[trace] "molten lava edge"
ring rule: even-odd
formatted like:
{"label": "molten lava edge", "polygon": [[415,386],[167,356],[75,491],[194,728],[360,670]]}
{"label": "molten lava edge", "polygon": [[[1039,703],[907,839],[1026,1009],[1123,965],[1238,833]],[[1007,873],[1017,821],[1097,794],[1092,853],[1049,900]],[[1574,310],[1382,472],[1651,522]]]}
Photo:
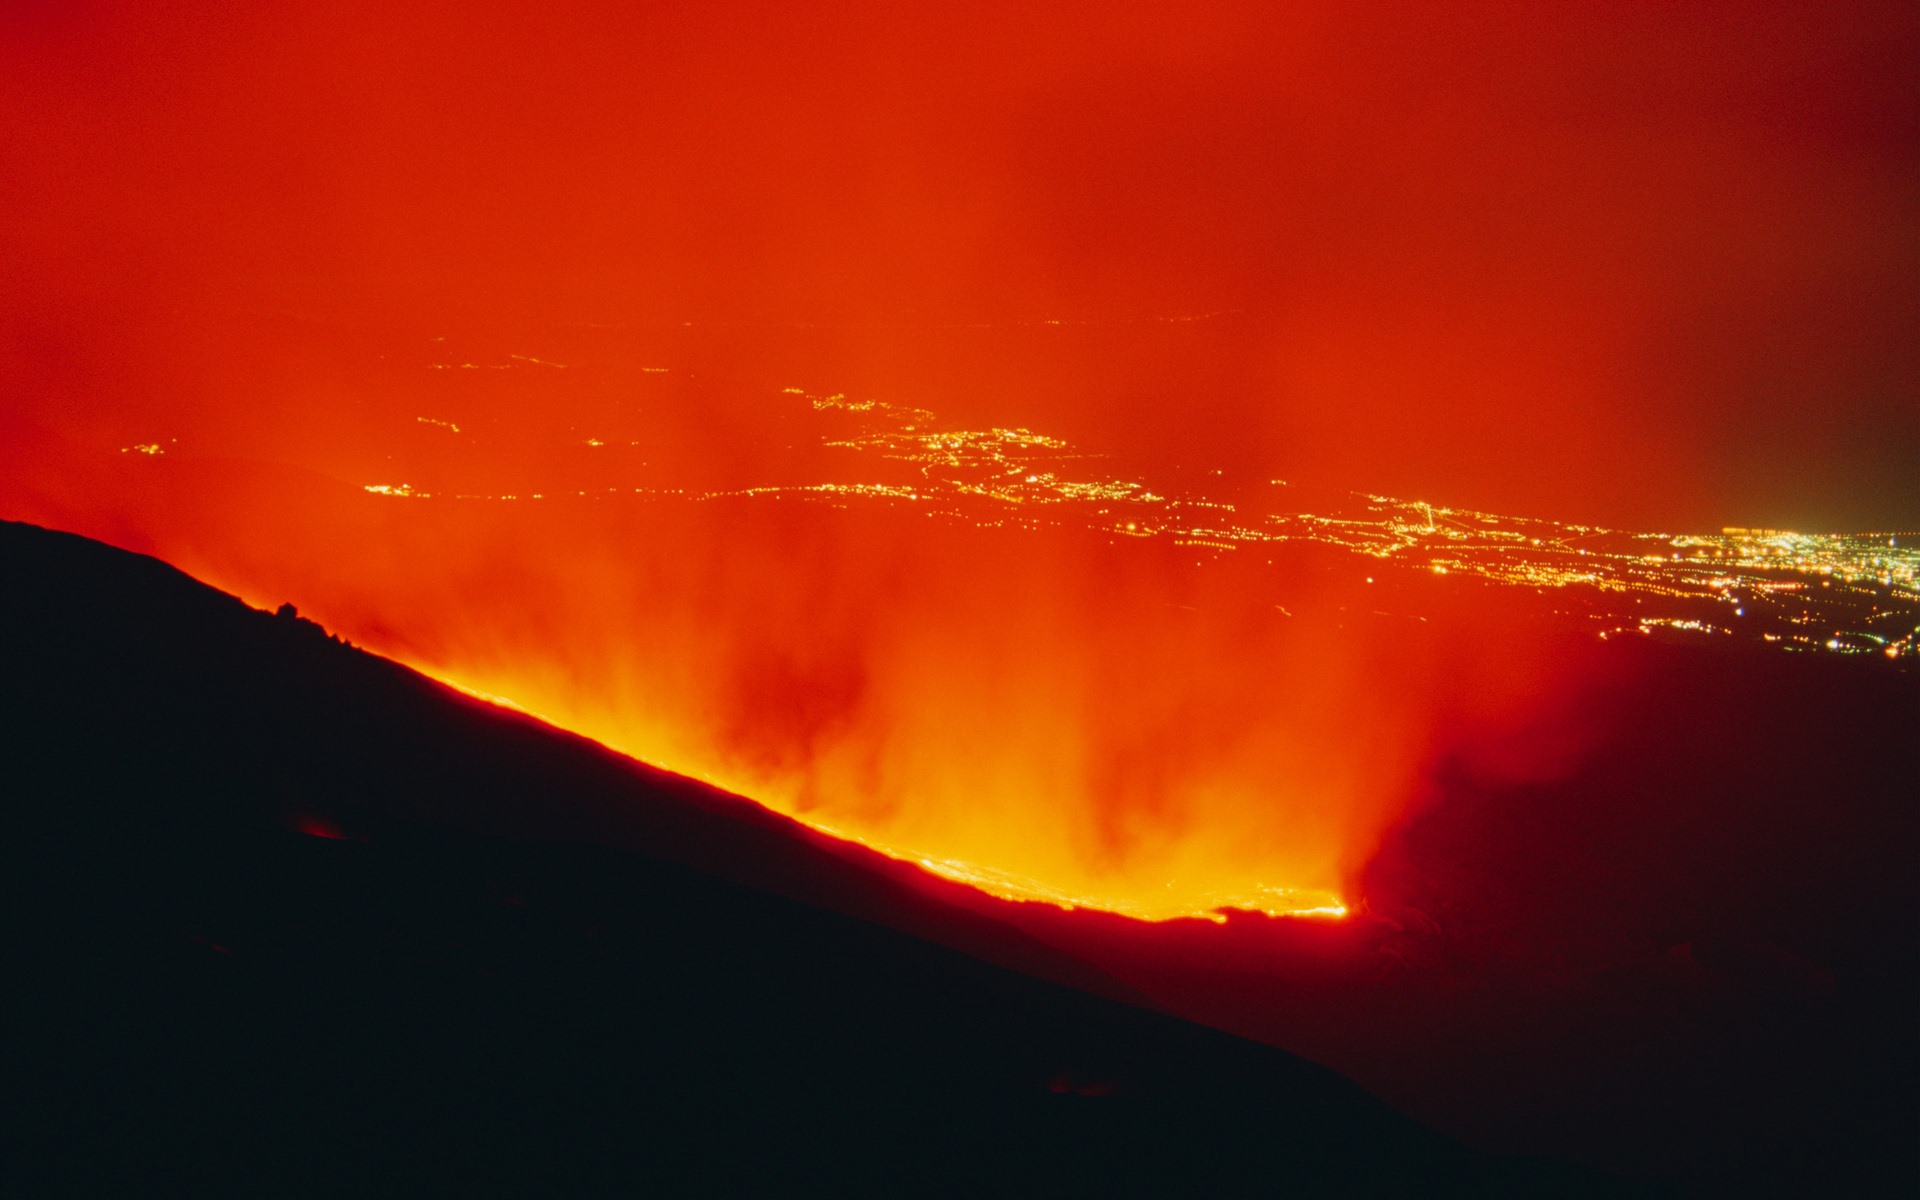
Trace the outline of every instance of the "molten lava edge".
{"label": "molten lava edge", "polygon": [[[1065,911],[1092,909],[1147,922],[1200,918],[1224,925],[1231,911],[1258,913],[1273,917],[1339,920],[1351,914],[1348,906],[1335,892],[1311,888],[1261,887],[1255,895],[1237,891],[1204,900],[1153,904],[1116,896],[1097,896],[1051,887],[1041,881],[999,870],[988,865],[934,856],[867,837],[827,822],[761,805],[837,841],[860,846],[894,860],[915,866],[927,874],[965,885],[994,898],[1013,902],[1049,904]],[[509,698],[489,692],[415,664],[406,664],[470,697],[526,715],[559,728],[565,726]],[[637,761],[640,757],[611,741],[580,730],[570,730]],[[752,799],[745,789],[705,774],[697,776],[711,785]]]}

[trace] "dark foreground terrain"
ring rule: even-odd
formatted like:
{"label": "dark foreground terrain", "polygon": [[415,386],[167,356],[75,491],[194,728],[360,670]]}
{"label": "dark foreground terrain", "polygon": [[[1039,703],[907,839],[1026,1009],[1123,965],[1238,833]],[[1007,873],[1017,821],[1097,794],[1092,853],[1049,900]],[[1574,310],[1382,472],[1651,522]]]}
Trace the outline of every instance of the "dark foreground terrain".
{"label": "dark foreground terrain", "polygon": [[1401,1116],[1338,1075],[1286,1053],[1125,1004],[1128,988],[989,917],[951,907],[883,861],[841,849],[743,802],[633,764],[340,644],[296,616],[261,614],[156,562],[68,535],[8,523],[0,526],[0,824],[6,1190],[13,1195],[1109,1195],[1598,1196],[1640,1192],[1570,1166],[1478,1154]]}
{"label": "dark foreground terrain", "polygon": [[1920,676],[1909,659],[1784,652],[1638,638],[1605,641],[1567,636],[1558,660],[1576,686],[1497,737],[1437,743],[1419,804],[1382,842],[1353,890],[1365,908],[1348,921],[1318,926],[1238,916],[1209,931],[1026,907],[1012,922],[1146,994],[1158,1008],[1297,1053],[1335,1069],[1423,1123],[1482,1149],[1545,1155],[1715,1198],[1920,1196]]}

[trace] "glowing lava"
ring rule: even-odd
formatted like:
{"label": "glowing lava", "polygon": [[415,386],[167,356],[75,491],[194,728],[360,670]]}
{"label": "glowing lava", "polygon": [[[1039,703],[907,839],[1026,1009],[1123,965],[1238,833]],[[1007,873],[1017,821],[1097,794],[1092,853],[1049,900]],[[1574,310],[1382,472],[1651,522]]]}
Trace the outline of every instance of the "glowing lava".
{"label": "glowing lava", "polygon": [[[1147,921],[1200,918],[1223,924],[1232,910],[1295,918],[1341,919],[1350,914],[1347,905],[1333,892],[1262,886],[1242,894],[1176,892],[1169,883],[1165,897],[1075,894],[983,865],[935,857],[873,839],[804,814],[793,814],[798,821],[833,838],[867,847],[890,858],[914,864],[930,874],[967,885],[989,895],[1016,902],[1049,904],[1064,910],[1097,909]],[[440,681],[482,701],[544,720],[548,719],[509,698],[444,677]],[[629,755],[618,743],[602,740],[600,744]],[[705,781],[726,788],[725,782],[706,775]],[[337,832],[316,835],[341,837]]]}
{"label": "glowing lava", "polygon": [[[90,446],[27,429],[1,477],[4,512],[144,550],[266,609],[290,599],[334,632],[490,701],[512,705],[627,754],[750,797],[807,825],[999,897],[1159,920],[1243,911],[1338,918],[1381,832],[1421,797],[1435,762],[1484,749],[1578,678],[1554,639],[1635,630],[1909,648],[1915,623],[1914,538],[1633,534],[1348,493],[1301,512],[1302,487],[1261,479],[1235,489],[1214,472],[1161,479],[1022,426],[947,423],[928,409],[790,388],[700,385],[653,366],[596,376],[584,366],[517,352],[403,366],[402,393],[435,379],[435,405],[389,399],[361,418],[313,408],[280,435],[193,424]],[[1501,773],[1560,769],[1561,747],[1537,762],[1498,751]]]}

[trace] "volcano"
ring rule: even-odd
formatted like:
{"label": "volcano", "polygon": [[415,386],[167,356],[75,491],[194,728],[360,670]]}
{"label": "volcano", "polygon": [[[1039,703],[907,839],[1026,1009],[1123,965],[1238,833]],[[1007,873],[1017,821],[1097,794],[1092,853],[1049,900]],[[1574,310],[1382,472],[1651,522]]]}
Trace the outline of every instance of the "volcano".
{"label": "volcano", "polygon": [[1639,1190],[1562,1163],[1480,1154],[1401,1115],[1337,1074],[1289,1054],[1152,1011],[1140,992],[994,914],[953,902],[960,888],[683,778],[651,769],[345,645],[293,611],[258,612],[155,561],[61,533],[11,523],[1,529],[6,793],[9,1171],[25,1194],[757,1194],[1162,1195],[1166,1194],[1617,1195]]}
{"label": "volcano", "polygon": [[1805,5],[913,4],[276,3],[228,8],[107,0],[9,6],[0,26],[0,521],[0,580],[0,767],[8,1184],[28,1194],[1605,1194],[1647,1189],[1721,1198],[1920,1195],[1920,264],[1920,8],[1874,0]]}

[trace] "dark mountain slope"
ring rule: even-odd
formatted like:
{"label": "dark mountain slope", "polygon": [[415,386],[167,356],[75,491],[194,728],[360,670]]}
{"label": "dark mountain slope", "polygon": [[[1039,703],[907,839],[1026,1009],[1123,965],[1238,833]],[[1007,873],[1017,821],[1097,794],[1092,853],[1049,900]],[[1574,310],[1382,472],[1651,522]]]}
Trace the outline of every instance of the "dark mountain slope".
{"label": "dark mountain slope", "polygon": [[13,1194],[392,1194],[1609,1195],[1613,1185],[1553,1166],[1479,1157],[1399,1116],[1339,1077],[1287,1054],[1028,976],[845,914],[865,912],[1067,978],[1077,969],[985,918],[950,913],[888,865],[846,856],[759,809],[481,705],[335,642],[301,620],[260,614],[153,561],[27,526],[0,525],[0,885],[4,890],[6,1159]]}

